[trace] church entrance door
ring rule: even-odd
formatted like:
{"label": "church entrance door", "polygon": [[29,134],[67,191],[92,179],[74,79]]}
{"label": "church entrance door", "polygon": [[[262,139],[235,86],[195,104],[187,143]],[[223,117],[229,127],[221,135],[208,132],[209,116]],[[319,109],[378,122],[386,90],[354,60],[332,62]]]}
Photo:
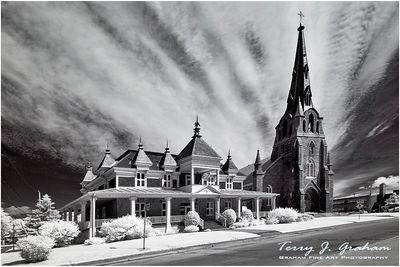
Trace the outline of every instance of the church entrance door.
{"label": "church entrance door", "polygon": [[318,212],[319,208],[319,199],[318,194],[314,188],[309,188],[305,193],[305,211],[308,212]]}

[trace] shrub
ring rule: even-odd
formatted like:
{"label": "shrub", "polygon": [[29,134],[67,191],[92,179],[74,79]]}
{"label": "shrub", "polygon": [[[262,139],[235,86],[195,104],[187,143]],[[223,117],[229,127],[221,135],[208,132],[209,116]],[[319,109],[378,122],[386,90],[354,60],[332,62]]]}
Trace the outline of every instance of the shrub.
{"label": "shrub", "polygon": [[244,221],[239,221],[241,222],[236,222],[231,225],[232,226],[236,228],[238,228],[250,226],[249,223],[250,222]]}
{"label": "shrub", "polygon": [[279,222],[279,220],[275,217],[267,217],[266,221],[265,219],[265,224],[278,224]]}
{"label": "shrub", "polygon": [[132,215],[127,215],[109,222],[105,222],[101,225],[100,234],[101,237],[105,237],[106,242],[111,242],[123,240],[134,239],[140,238],[144,236],[149,237],[157,235],[152,227],[150,221],[146,220],[146,233],[144,233],[144,218],[136,217]]}
{"label": "shrub", "polygon": [[250,209],[246,209],[242,211],[241,217],[242,221],[247,222],[248,222],[249,225],[251,225],[254,219],[252,211]]}
{"label": "shrub", "polygon": [[254,221],[250,224],[253,226],[265,225],[266,224],[266,220],[263,218],[258,219],[260,220],[252,220]]}
{"label": "shrub", "polygon": [[52,221],[46,222],[39,228],[39,234],[43,236],[46,236],[52,238],[55,242],[56,246],[61,247],[71,244],[72,240],[79,235],[80,232],[77,224],[73,222],[69,222],[60,220],[56,221]]}
{"label": "shrub", "polygon": [[308,214],[300,214],[296,219],[297,222],[308,221],[312,220],[313,219],[315,218],[312,215]]}
{"label": "shrub", "polygon": [[47,259],[52,247],[55,245],[54,241],[50,237],[42,236],[27,236],[29,237],[22,238],[17,242],[17,246],[21,249],[21,257],[28,262],[35,262],[42,261]]}
{"label": "shrub", "polygon": [[200,218],[199,214],[195,211],[189,211],[186,215],[184,221],[185,226],[193,225],[194,226],[198,226],[200,222]]}
{"label": "shrub", "polygon": [[223,215],[225,219],[226,218],[227,225],[228,227],[232,225],[235,221],[236,223],[237,216],[234,210],[232,209],[228,209],[226,210],[222,213],[222,217]]}
{"label": "shrub", "polygon": [[299,214],[297,211],[297,210],[290,208],[277,208],[269,212],[268,217],[275,217],[279,222],[280,223],[286,223],[295,222]]}
{"label": "shrub", "polygon": [[84,244],[87,245],[93,245],[104,244],[106,240],[103,238],[98,237],[95,237],[85,240]]}
{"label": "shrub", "polygon": [[199,230],[198,226],[192,225],[189,225],[185,226],[185,227],[183,232],[188,233],[194,232],[198,232]]}

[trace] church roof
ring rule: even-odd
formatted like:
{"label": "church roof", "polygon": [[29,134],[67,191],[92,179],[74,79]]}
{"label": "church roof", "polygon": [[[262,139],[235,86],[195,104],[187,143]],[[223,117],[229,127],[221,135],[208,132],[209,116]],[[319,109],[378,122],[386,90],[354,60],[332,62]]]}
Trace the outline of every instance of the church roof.
{"label": "church roof", "polygon": [[[301,23],[298,29],[298,37],[296,53],[294,67],[293,69],[291,86],[287,100],[287,108],[286,113],[299,116],[304,115],[304,105],[312,106],[309,69],[306,51],[304,32],[303,32],[305,28]],[[307,94],[309,95],[309,100],[305,99]]]}

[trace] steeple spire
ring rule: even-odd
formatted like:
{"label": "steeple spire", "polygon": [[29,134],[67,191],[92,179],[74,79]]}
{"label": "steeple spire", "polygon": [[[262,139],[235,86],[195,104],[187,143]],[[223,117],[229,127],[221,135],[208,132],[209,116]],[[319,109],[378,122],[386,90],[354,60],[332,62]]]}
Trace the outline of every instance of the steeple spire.
{"label": "steeple spire", "polygon": [[201,137],[200,132],[200,123],[198,121],[198,115],[196,115],[196,122],[194,124],[195,128],[194,129],[194,133],[193,137]]}
{"label": "steeple spire", "polygon": [[[312,96],[310,86],[310,81],[309,70],[306,51],[304,32],[303,32],[305,28],[302,24],[302,19],[304,15],[301,11],[297,14],[300,16],[300,25],[297,30],[298,30],[298,37],[296,53],[293,71],[292,76],[292,80],[290,89],[287,101],[287,108],[286,113],[293,115],[303,115],[305,107],[311,107],[313,106],[311,98]],[[301,108],[297,106],[301,104]]]}

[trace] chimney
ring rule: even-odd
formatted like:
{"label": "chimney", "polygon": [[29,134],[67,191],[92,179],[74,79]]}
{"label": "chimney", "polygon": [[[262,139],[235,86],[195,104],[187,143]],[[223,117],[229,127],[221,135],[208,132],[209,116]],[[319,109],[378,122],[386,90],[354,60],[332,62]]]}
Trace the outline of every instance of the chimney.
{"label": "chimney", "polygon": [[381,199],[383,199],[386,193],[386,185],[385,183],[381,183],[379,186],[379,195]]}

